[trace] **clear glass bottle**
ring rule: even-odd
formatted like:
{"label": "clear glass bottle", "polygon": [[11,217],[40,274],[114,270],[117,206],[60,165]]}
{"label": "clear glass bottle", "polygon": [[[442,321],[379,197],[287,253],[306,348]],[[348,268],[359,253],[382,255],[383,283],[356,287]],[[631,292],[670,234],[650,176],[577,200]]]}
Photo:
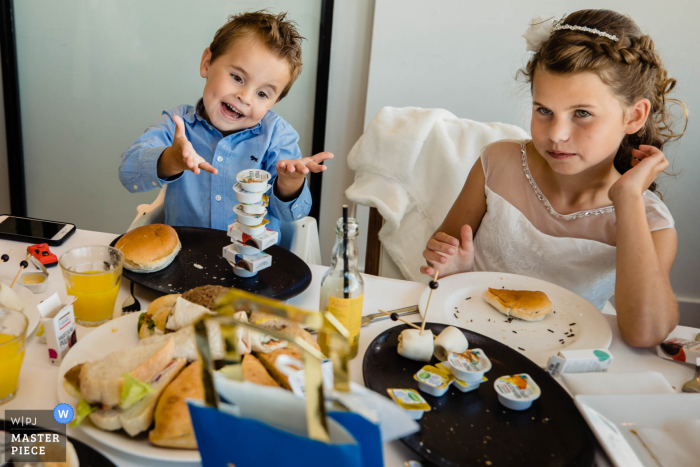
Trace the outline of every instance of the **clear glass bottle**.
{"label": "clear glass bottle", "polygon": [[[362,314],[362,309],[364,294],[364,284],[357,265],[358,261],[357,238],[359,231],[359,226],[355,218],[348,218],[347,227],[347,245],[344,249],[343,221],[341,217],[336,223],[336,239],[333,249],[331,265],[322,278],[319,310],[323,312],[330,311],[345,327],[349,331],[350,354],[349,358],[353,358],[357,355]],[[318,337],[319,344],[324,354],[328,355],[328,346],[325,333],[319,332]],[[344,252],[346,252],[347,264],[347,288],[345,284]]]}

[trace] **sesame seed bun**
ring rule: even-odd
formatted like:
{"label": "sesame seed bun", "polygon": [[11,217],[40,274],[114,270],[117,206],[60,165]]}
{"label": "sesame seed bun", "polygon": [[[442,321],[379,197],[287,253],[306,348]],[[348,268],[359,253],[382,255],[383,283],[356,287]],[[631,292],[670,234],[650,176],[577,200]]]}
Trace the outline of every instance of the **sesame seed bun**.
{"label": "sesame seed bun", "polygon": [[125,256],[125,262],[124,267],[128,270],[135,272],[153,272],[162,270],[170,264],[180,251],[181,245],[177,233],[172,227],[162,224],[153,224],[139,227],[128,232],[116,243],[115,247],[123,252]]}

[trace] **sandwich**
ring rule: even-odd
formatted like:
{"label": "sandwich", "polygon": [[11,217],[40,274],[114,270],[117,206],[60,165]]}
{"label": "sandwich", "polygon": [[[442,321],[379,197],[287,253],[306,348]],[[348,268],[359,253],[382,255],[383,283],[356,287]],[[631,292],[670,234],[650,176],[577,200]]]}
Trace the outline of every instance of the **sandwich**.
{"label": "sandwich", "polygon": [[154,429],[149,432],[149,440],[154,444],[159,446],[188,449],[197,449],[197,445],[186,399],[204,400],[204,389],[201,377],[201,366],[198,361],[190,364],[168,385],[157,404],[154,415],[155,423]]}
{"label": "sandwich", "polygon": [[269,353],[256,353],[255,355],[260,361],[273,379],[284,389],[291,390],[291,387],[288,381],[287,371],[293,371],[302,369],[302,358],[301,351],[294,347],[288,347],[273,351]]}
{"label": "sandwich", "polygon": [[111,431],[123,428],[131,437],[147,430],[153,421],[153,415],[158,399],[168,385],[186,365],[185,358],[174,358],[174,341],[168,340],[167,342],[133,347],[113,352],[99,361],[87,362],[71,369],[65,375],[66,383],[72,386],[72,393],[77,393],[81,398],[76,407],[76,414],[71,426],[77,426],[87,416],[97,428]]}
{"label": "sandwich", "polygon": [[308,343],[317,350],[320,351],[320,347],[316,339],[311,334],[296,323],[277,316],[260,312],[253,312],[249,318],[249,322],[269,330],[280,332],[291,340],[295,337],[299,337]]}
{"label": "sandwich", "polygon": [[177,233],[172,227],[162,224],[153,224],[136,228],[126,233],[117,241],[115,248],[120,250],[124,253],[125,259],[124,268],[133,272],[146,273],[159,271],[169,266],[181,249],[181,244]]}
{"label": "sandwich", "polygon": [[544,292],[538,291],[514,290],[497,289],[489,288],[483,295],[484,300],[506,316],[510,316],[528,321],[538,321],[544,319],[545,315],[553,311],[553,307],[552,303]]}
{"label": "sandwich", "polygon": [[242,363],[243,380],[256,384],[261,385],[275,387],[281,387],[270,375],[263,364],[254,356],[250,354],[246,354],[243,358]]}
{"label": "sandwich", "polygon": [[115,407],[110,409],[96,410],[89,415],[90,421],[97,427],[107,431],[115,431],[122,428],[132,437],[149,429],[153,421],[153,416],[158,399],[166,388],[185,366],[187,361],[183,358],[176,358],[151,381],[144,397],[126,409]]}
{"label": "sandwich", "polygon": [[176,331],[192,325],[198,321],[203,317],[207,315],[215,315],[216,313],[210,310],[205,307],[191,302],[182,297],[178,297],[174,304],[170,313],[167,317],[165,328],[168,331]]}
{"label": "sandwich", "polygon": [[176,301],[182,295],[178,294],[170,294],[158,298],[149,305],[146,312],[140,315],[138,325],[139,337],[142,339],[155,335],[165,333],[166,322]]}

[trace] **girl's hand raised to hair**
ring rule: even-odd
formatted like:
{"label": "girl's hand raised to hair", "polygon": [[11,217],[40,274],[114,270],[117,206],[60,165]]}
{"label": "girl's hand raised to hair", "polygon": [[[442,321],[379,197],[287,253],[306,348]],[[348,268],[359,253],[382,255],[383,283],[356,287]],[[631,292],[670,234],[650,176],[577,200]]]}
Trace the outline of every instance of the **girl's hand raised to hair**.
{"label": "girl's hand raised to hair", "polygon": [[466,223],[461,230],[461,243],[455,238],[443,232],[438,232],[431,237],[423,254],[430,266],[421,266],[420,272],[433,278],[436,270],[439,271],[439,277],[442,278],[453,274],[472,271],[474,260],[474,247],[471,227]]}
{"label": "girl's hand raised to hair", "polygon": [[638,150],[632,149],[632,168],[623,174],[610,188],[608,194],[609,198],[614,202],[621,197],[628,195],[641,195],[654,181],[659,173],[663,172],[669,165],[668,161],[663,152],[654,146],[644,145],[640,145]]}

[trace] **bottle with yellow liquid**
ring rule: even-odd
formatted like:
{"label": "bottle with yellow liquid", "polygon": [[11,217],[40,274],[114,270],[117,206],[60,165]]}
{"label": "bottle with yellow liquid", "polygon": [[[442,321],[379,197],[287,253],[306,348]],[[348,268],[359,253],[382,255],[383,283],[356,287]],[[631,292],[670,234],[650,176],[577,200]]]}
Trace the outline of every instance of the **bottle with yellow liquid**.
{"label": "bottle with yellow liquid", "polygon": [[[358,256],[356,240],[359,232],[359,226],[355,218],[347,218],[347,224],[345,224],[342,218],[337,221],[336,228],[337,237],[334,245],[331,266],[322,278],[319,310],[323,312],[330,311],[349,332],[350,353],[349,358],[357,356],[361,323],[364,292],[364,284],[357,266]],[[328,345],[325,333],[319,332],[318,337],[320,347],[323,353],[328,355]],[[344,229],[347,225],[347,235],[344,235]]]}

